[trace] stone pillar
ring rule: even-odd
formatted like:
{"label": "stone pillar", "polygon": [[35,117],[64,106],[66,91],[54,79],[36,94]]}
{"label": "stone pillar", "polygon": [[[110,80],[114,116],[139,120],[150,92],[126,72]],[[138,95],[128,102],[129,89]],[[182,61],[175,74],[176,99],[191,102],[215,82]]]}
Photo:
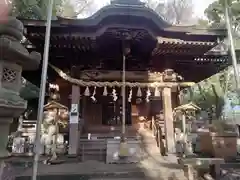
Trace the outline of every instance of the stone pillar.
{"label": "stone pillar", "polygon": [[4,24],[1,24],[0,33],[0,89],[0,158],[8,156],[8,153],[6,149],[8,139],[10,124],[14,117],[19,117],[21,113],[25,110],[27,106],[27,102],[19,96],[19,92],[25,84],[22,80],[22,70],[34,70],[38,68],[42,56],[38,53],[34,52],[29,53],[25,47],[20,43],[23,37],[23,25],[20,21],[13,17],[8,17]]}
{"label": "stone pillar", "polygon": [[175,147],[174,132],[173,115],[172,103],[171,96],[171,88],[169,87],[165,87],[163,90],[163,103],[164,115],[165,133],[165,137],[167,149],[168,154],[169,153],[175,153]]}
{"label": "stone pillar", "polygon": [[71,100],[72,108],[75,104],[77,106],[77,110],[76,111],[71,108],[70,116],[69,129],[69,149],[68,154],[72,156],[73,156],[77,155],[78,147],[80,139],[79,124],[79,112],[80,106],[79,108],[80,102],[80,87],[75,85],[72,85],[72,91]]}

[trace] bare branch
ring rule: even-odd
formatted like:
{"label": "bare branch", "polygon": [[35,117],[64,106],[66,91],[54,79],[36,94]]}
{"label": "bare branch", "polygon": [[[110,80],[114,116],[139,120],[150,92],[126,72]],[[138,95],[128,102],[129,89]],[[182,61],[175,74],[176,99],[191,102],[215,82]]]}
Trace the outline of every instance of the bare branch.
{"label": "bare branch", "polygon": [[86,10],[86,8],[90,7],[94,2],[94,0],[78,0],[77,15],[81,14],[82,12]]}
{"label": "bare branch", "polygon": [[[188,23],[192,18],[191,19],[193,12],[193,5],[192,0],[170,0],[165,3],[159,3],[155,9],[154,10],[159,14],[164,17],[164,19],[168,21],[173,24],[175,24]],[[150,1],[151,3],[151,0],[148,0],[148,2]]]}

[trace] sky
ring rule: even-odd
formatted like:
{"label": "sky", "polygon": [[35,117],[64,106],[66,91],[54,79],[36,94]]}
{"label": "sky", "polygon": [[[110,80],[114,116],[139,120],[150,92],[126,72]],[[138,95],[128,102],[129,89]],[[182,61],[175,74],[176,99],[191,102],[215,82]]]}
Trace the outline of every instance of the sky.
{"label": "sky", "polygon": [[[194,5],[194,14],[198,17],[203,17],[204,15],[204,11],[208,6],[210,4],[215,0],[192,0]],[[100,7],[104,4],[106,4],[110,1],[108,0],[98,0],[96,1],[99,7]],[[156,1],[157,3],[157,0]],[[159,0],[158,1],[159,3]]]}
{"label": "sky", "polygon": [[194,6],[194,12],[195,10],[194,14],[198,17],[204,17],[204,11],[208,6],[210,4],[215,1],[213,0],[193,0]]}
{"label": "sky", "polygon": [[[194,15],[195,17],[204,18],[204,11],[208,6],[210,4],[216,0],[192,0],[192,1],[194,5]],[[94,4],[98,7],[96,8],[99,9],[105,5],[106,5],[111,1],[109,0],[95,0]],[[166,0],[155,0],[156,2],[156,3],[160,1],[168,1]]]}

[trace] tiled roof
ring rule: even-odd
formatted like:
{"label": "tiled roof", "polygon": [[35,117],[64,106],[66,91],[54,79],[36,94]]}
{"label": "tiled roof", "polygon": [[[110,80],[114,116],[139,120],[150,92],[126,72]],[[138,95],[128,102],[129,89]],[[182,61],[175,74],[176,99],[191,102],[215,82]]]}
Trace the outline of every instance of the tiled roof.
{"label": "tiled roof", "polygon": [[186,41],[184,40],[171,38],[157,37],[157,40],[159,44],[181,44],[185,45],[183,44],[190,45],[214,45],[215,43],[216,42],[202,41]]}

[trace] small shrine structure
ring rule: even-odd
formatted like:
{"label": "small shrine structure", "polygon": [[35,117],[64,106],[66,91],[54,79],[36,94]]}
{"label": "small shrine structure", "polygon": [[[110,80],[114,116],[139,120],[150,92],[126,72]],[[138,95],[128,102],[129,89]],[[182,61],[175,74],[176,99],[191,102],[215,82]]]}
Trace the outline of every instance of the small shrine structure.
{"label": "small shrine structure", "polygon": [[66,130],[68,127],[68,116],[69,112],[67,107],[63,105],[58,102],[60,100],[59,89],[58,85],[50,84],[49,87],[49,97],[50,95],[48,102],[44,107],[44,117],[41,129],[42,129],[41,141],[43,146],[42,145],[43,148],[41,153],[44,154],[48,154],[46,155],[52,154],[52,156],[51,160],[56,160],[57,156],[57,152],[62,154],[66,153],[66,149],[68,144],[66,138],[66,133],[68,133],[68,130]]}
{"label": "small shrine structure", "polygon": [[[180,151],[180,153],[184,153],[182,154],[186,156],[188,155],[192,155],[193,154],[193,150],[192,146],[193,146],[192,140],[189,140],[188,137],[189,133],[191,133],[192,128],[194,124],[194,121],[196,121],[196,112],[202,109],[193,103],[191,101],[190,103],[178,106],[179,107],[174,108],[174,113],[175,121],[180,121],[181,123],[181,132],[179,133],[178,134],[175,130],[176,138],[176,142],[178,139],[178,143],[176,145]],[[188,124],[188,128],[187,126]]]}

